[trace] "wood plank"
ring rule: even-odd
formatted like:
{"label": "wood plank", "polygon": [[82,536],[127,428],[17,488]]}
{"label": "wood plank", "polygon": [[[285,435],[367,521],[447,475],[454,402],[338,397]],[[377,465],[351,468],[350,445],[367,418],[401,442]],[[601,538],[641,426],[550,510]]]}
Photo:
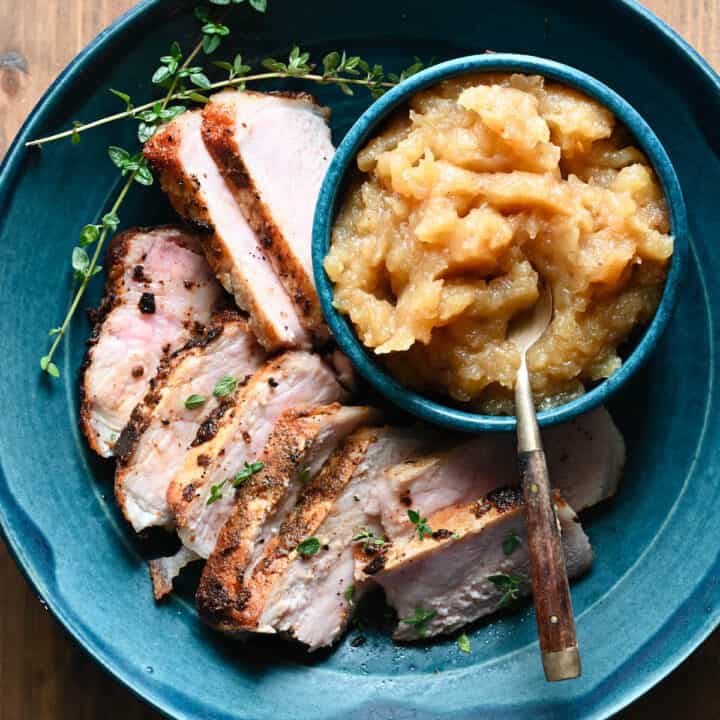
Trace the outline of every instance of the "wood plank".
{"label": "wood plank", "polygon": [[[20,574],[4,546],[0,542],[0,720],[98,720],[158,720],[160,716],[148,708],[96,666],[45,611]],[[18,128],[48,84],[86,43],[134,2],[129,0],[0,0],[0,157],[4,153]],[[716,677],[720,662],[720,630],[665,681],[621,715],[625,719],[720,717],[720,694],[716,689]],[[720,69],[720,2],[716,0],[647,0],[646,5],[673,26],[715,66]]]}

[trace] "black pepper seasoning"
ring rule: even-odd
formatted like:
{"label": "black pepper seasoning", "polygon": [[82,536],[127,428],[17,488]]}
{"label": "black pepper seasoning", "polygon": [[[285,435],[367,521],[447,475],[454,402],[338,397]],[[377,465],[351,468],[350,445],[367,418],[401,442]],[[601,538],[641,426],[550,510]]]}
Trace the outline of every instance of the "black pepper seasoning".
{"label": "black pepper seasoning", "polygon": [[141,297],[138,306],[141,313],[148,314],[154,314],[156,310],[156,306],[154,294],[148,292],[144,292]]}

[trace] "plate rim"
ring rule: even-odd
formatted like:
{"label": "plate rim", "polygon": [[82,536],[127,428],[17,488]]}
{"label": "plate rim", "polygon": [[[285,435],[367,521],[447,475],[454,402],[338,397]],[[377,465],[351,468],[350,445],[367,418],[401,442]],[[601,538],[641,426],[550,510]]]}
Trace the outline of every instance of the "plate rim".
{"label": "plate rim", "polygon": [[[60,626],[94,662],[137,697],[168,718],[184,717],[162,693],[155,692],[151,684],[141,682],[142,676],[135,677],[122,666],[109,650],[111,646],[105,645],[88,636],[87,628],[68,614],[59,594],[52,594],[44,580],[38,574],[30,557],[25,551],[22,540],[11,532],[7,505],[0,503],[0,534],[10,555],[42,605],[49,610]],[[163,0],[142,0],[121,15],[94,38],[72,59],[52,82],[35,104],[16,134],[0,164],[0,214],[12,194],[14,182],[21,168],[25,140],[30,126],[38,115],[52,100],[52,96],[87,56],[94,54],[106,42],[163,5]],[[584,716],[589,720],[601,720],[617,713],[646,693],[672,672],[697,649],[720,624],[720,602],[711,613],[704,613],[704,620],[692,634],[677,645],[672,653],[651,672],[634,672],[636,678],[631,685],[594,703]],[[636,0],[610,0],[619,11],[634,15],[652,31],[659,34],[665,43],[675,46],[684,53],[720,97],[720,76],[700,53],[663,20]],[[687,597],[683,605],[692,605],[695,598],[708,588],[709,571]],[[676,619],[680,606],[663,625],[629,660],[665,631]],[[5,470],[0,465],[0,481],[6,482]]]}

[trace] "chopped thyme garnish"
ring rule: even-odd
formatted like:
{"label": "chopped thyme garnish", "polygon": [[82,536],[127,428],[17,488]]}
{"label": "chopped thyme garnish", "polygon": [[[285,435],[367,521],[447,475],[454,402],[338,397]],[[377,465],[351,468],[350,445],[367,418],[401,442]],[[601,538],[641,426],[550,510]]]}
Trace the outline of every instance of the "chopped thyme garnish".
{"label": "chopped thyme garnish", "polygon": [[502,545],[503,551],[506,556],[512,555],[513,553],[521,543],[521,541],[517,535],[515,531],[511,531],[504,539]]}
{"label": "chopped thyme garnish", "polygon": [[403,618],[399,621],[408,625],[415,626],[417,633],[419,637],[424,637],[426,632],[426,624],[437,615],[435,610],[428,611],[421,608],[416,608],[414,615]]}
{"label": "chopped thyme garnish", "polygon": [[187,397],[184,403],[186,409],[192,410],[201,407],[206,401],[205,396],[197,394],[192,394]]}
{"label": "chopped thyme garnish", "polygon": [[457,646],[460,651],[466,653],[471,653],[471,646],[470,641],[467,635],[464,633],[457,638]]}
{"label": "chopped thyme garnish", "polygon": [[321,545],[319,539],[315,537],[309,537],[299,543],[296,549],[299,555],[303,557],[308,557],[316,555],[320,551]]}
{"label": "chopped thyme garnish", "polygon": [[343,594],[345,599],[350,605],[354,605],[355,588],[355,584],[350,584],[346,589]]}
{"label": "chopped thyme garnish", "polygon": [[522,582],[522,578],[512,575],[501,573],[487,577],[487,579],[503,592],[501,597],[496,606],[497,609],[505,607],[520,597],[520,587]]}
{"label": "chopped thyme garnish", "polygon": [[243,469],[232,478],[231,483],[234,488],[238,487],[253,475],[260,471],[264,468],[264,462],[256,462],[248,464],[246,461]]}
{"label": "chopped thyme garnish", "polygon": [[243,469],[237,473],[234,477],[227,478],[220,483],[211,487],[211,493],[206,504],[211,505],[220,499],[223,495],[224,486],[228,483],[234,488],[238,487],[253,475],[263,469],[264,463],[260,462],[248,463],[246,462]]}
{"label": "chopped thyme garnish", "polygon": [[223,492],[222,493],[223,488],[227,482],[227,478],[220,483],[211,487],[211,491],[210,496],[207,501],[206,505],[210,505],[222,498]]}
{"label": "chopped thyme garnish", "polygon": [[226,375],[217,382],[213,391],[213,395],[219,398],[228,396],[234,391],[237,386],[237,379],[231,376]]}
{"label": "chopped thyme garnish", "polygon": [[310,466],[303,467],[298,476],[298,480],[303,484],[308,482],[311,474],[311,470]]}
{"label": "chopped thyme garnish", "polygon": [[420,540],[424,540],[424,537],[431,536],[433,531],[427,523],[427,518],[421,518],[420,514],[415,510],[409,509],[407,512],[409,518],[415,527]]}
{"label": "chopped thyme garnish", "polygon": [[363,551],[367,553],[372,552],[377,548],[386,544],[386,539],[382,536],[375,536],[374,532],[364,526],[360,532],[353,536],[352,541],[354,543],[363,543]]}

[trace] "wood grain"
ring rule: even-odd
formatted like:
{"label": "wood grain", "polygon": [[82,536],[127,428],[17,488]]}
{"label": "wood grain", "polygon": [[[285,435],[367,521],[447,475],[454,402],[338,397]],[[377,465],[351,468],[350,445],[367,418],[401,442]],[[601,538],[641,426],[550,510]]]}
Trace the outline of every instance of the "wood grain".
{"label": "wood grain", "polygon": [[[5,547],[0,542],[0,720],[159,720],[159,715],[148,708],[91,662],[41,606],[13,563]],[[134,4],[132,0],[0,0],[0,157],[4,153],[17,130],[48,84],[80,49],[117,16]],[[720,630],[667,679],[621,715],[624,720],[676,718],[720,718],[720,695],[716,680],[720,666]],[[716,69],[720,69],[720,0],[646,0],[645,4],[680,32]]]}
{"label": "wood grain", "polygon": [[[518,463],[526,507],[528,547],[531,563],[532,586],[539,642],[546,679],[553,681],[572,679],[579,676],[578,647],[574,616],[559,524],[553,499],[545,454],[541,448],[518,453]],[[524,375],[525,381],[524,387],[530,388],[524,359],[519,376]],[[557,658],[566,658],[565,662],[558,664]],[[567,662],[567,657],[572,657],[574,662]],[[516,388],[516,399],[519,393]]]}

